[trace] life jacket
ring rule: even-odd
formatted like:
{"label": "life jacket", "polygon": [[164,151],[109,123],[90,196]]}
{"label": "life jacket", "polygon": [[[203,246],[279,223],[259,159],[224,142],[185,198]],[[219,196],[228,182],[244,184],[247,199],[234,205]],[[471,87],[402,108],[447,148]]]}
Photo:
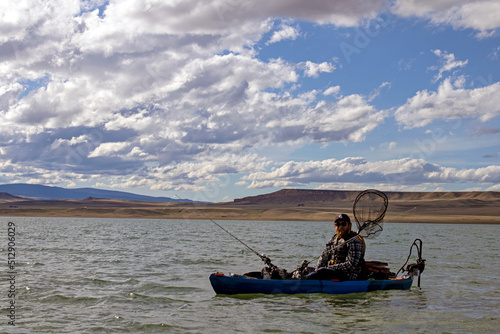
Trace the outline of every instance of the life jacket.
{"label": "life jacket", "polygon": [[[341,246],[335,251],[333,259],[330,260],[329,263],[331,265],[338,263],[342,263],[345,262],[348,254],[348,249],[347,244],[350,242],[354,242],[356,241],[350,239],[357,238],[359,238],[361,241],[363,245],[363,254],[366,250],[366,245],[364,240],[361,236],[356,234],[356,233],[351,231],[348,236],[343,240],[346,240],[342,246]],[[340,245],[340,241],[337,237],[335,240],[336,241],[333,245],[334,247],[338,247]],[[363,263],[364,261],[364,255],[362,261]]]}
{"label": "life jacket", "polygon": [[362,241],[363,245],[363,251],[366,252],[366,244],[363,237],[362,236],[358,234],[357,237]]}

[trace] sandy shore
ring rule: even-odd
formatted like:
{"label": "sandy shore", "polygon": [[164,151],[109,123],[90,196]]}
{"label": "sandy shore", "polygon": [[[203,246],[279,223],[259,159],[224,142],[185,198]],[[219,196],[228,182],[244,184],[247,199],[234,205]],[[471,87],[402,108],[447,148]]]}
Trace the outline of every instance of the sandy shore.
{"label": "sandy shore", "polygon": [[[345,191],[284,189],[273,193],[236,199],[232,202],[220,203],[156,202],[104,199],[90,197],[83,200],[41,200],[21,199],[7,194],[0,198],[0,216],[35,217],[64,217],[174,219],[250,220],[330,221],[341,212],[352,215],[353,205],[360,191]],[[384,221],[406,223],[461,223],[500,224],[500,192],[387,192],[388,206]]]}
{"label": "sandy shore", "polygon": [[[170,219],[185,219],[196,220],[200,219],[229,220],[265,220],[274,221],[278,220],[301,221],[330,221],[339,213],[352,214],[352,205],[348,203],[340,203],[336,205],[306,205],[299,207],[295,205],[238,205],[223,203],[219,204],[161,203],[106,200],[80,201],[71,201],[34,201],[23,205],[3,203],[0,207],[0,216],[9,217],[78,217],[101,218]],[[500,224],[500,208],[499,203],[488,203],[478,206],[464,206],[453,201],[431,202],[419,201],[409,202],[402,203],[394,202],[390,204],[384,220],[386,222],[419,223],[453,223]]]}

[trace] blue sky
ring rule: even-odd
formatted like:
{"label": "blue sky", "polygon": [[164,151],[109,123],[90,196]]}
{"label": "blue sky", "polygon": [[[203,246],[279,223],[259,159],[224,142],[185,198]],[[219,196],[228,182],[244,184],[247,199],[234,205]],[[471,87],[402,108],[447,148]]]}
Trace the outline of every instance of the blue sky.
{"label": "blue sky", "polygon": [[91,187],[215,202],[291,188],[360,190],[373,187],[381,190],[416,191],[500,191],[500,2],[491,0],[353,1],[265,1],[261,0],[107,1],[19,1],[0,4],[0,183],[28,183],[72,187]]}

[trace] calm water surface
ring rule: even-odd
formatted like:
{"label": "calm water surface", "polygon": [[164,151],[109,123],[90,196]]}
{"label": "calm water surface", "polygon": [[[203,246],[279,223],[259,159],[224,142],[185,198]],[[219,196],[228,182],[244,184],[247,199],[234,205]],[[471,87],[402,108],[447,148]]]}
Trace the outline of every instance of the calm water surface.
{"label": "calm water surface", "polygon": [[[452,225],[384,224],[384,231],[377,239],[367,240],[367,260],[386,260],[395,272],[405,261],[414,238],[423,239],[423,256],[428,261],[420,289],[414,286],[410,291],[383,291],[344,295],[311,294],[307,295],[274,295],[216,296],[207,278],[212,272],[239,273],[261,269],[264,265],[259,258],[209,221],[187,220],[154,220],[43,218],[3,218],[1,222],[2,277],[1,290],[2,311],[0,333],[218,333],[222,332],[251,333],[497,333],[500,326],[500,285],[498,281],[500,248],[498,242],[500,227],[496,225]],[[320,222],[275,222],[219,221],[223,226],[256,250],[267,254],[277,266],[292,270],[304,259],[311,260],[320,254],[324,245],[333,233],[333,224]],[[7,271],[7,224],[10,220],[16,224],[16,326],[8,326]]]}

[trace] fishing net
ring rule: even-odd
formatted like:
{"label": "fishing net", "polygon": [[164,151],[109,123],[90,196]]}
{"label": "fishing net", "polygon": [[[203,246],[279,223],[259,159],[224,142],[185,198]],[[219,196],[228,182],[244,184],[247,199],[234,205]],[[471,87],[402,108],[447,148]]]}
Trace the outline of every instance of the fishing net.
{"label": "fishing net", "polygon": [[354,216],[356,220],[356,224],[358,229],[358,234],[364,238],[368,238],[368,239],[377,237],[383,230],[383,221],[388,205],[388,198],[383,192],[373,189],[369,189],[359,193],[354,202],[353,209]]}

